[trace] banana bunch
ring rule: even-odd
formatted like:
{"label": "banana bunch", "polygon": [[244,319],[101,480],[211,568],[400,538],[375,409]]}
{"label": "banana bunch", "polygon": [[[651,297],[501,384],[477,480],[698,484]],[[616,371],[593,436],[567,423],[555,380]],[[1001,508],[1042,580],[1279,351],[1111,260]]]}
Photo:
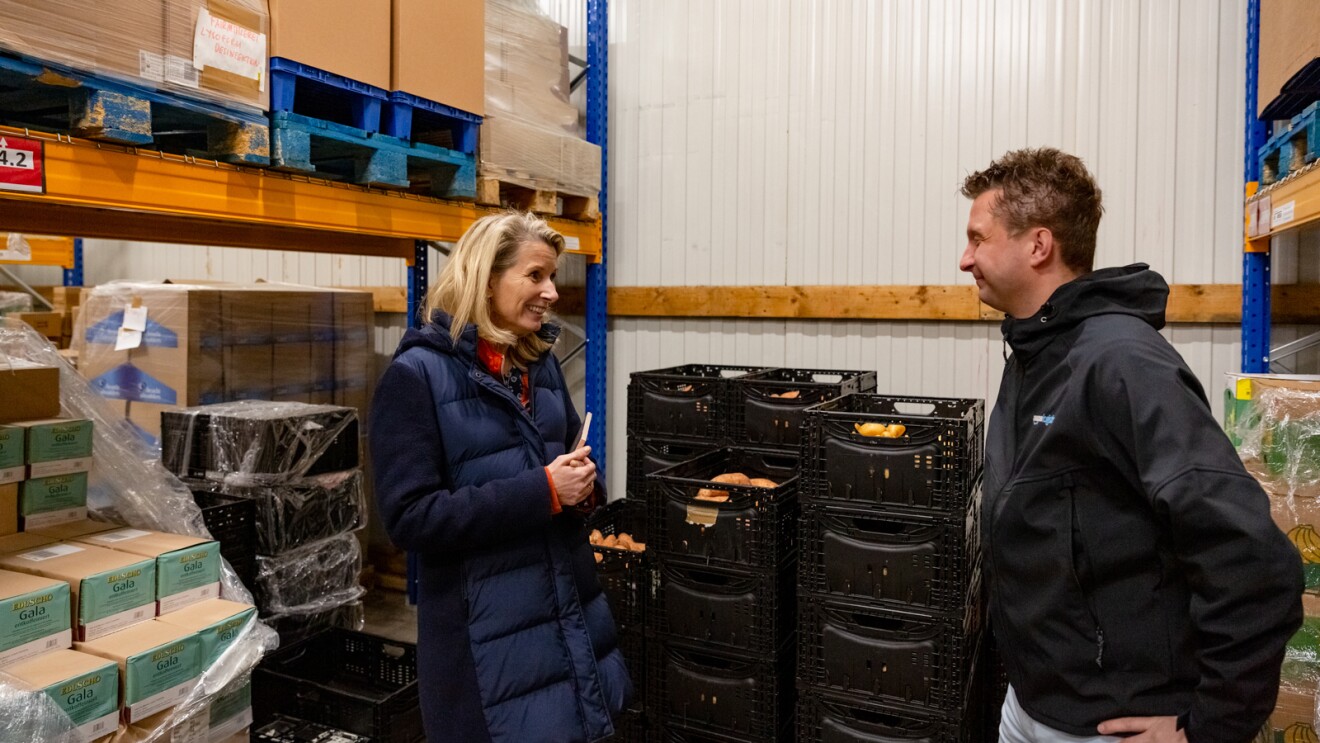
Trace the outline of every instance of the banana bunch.
{"label": "banana bunch", "polygon": [[1320,563],[1320,535],[1311,524],[1302,524],[1288,532],[1287,537],[1298,549],[1304,562],[1311,564]]}
{"label": "banana bunch", "polygon": [[1285,743],[1318,743],[1317,735],[1312,726],[1299,722],[1291,725],[1284,731],[1282,738]]}
{"label": "banana bunch", "polygon": [[871,422],[865,423],[854,423],[854,429],[859,435],[870,437],[897,438],[902,437],[906,431],[906,427],[901,424],[887,424]]}

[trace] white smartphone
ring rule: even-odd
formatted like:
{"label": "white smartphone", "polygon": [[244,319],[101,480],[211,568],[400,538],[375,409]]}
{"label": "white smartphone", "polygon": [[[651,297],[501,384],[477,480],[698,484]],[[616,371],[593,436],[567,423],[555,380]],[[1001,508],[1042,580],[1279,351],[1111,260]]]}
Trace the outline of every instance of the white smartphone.
{"label": "white smartphone", "polygon": [[586,444],[590,426],[592,419],[592,413],[588,411],[584,419],[580,433],[572,450],[578,450]]}

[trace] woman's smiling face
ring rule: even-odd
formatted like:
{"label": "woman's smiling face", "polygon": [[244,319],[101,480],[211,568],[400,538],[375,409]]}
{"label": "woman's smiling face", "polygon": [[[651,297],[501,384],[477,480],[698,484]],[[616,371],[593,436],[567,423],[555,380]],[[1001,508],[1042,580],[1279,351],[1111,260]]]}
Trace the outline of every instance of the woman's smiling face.
{"label": "woman's smiling face", "polygon": [[554,282],[557,269],[557,257],[553,248],[544,242],[528,242],[521,245],[514,263],[510,268],[490,281],[490,313],[495,326],[521,337],[540,330],[545,314],[558,297]]}

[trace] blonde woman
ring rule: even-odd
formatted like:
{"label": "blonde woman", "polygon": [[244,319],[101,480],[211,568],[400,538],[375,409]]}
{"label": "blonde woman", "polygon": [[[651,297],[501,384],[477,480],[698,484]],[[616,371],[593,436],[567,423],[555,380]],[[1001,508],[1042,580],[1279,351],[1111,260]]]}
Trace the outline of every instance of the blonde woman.
{"label": "blonde woman", "polygon": [[369,425],[379,510],[390,537],[399,548],[419,553],[418,678],[428,741],[586,743],[611,736],[613,721],[633,693],[617,644],[614,623],[595,574],[594,560],[583,529],[584,516],[606,496],[587,446],[570,451],[580,425],[558,362],[550,351],[559,329],[544,319],[557,296],[554,281],[564,239],[538,217],[513,213],[481,218],[461,238],[426,301],[424,327],[408,331],[376,390]]}

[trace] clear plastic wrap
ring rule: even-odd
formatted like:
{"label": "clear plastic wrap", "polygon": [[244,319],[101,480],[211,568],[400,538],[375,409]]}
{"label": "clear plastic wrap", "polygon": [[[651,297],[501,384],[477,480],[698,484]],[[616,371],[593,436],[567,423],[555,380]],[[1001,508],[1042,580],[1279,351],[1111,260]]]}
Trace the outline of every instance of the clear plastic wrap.
{"label": "clear plastic wrap", "polygon": [[541,11],[534,0],[486,0],[486,115],[481,129],[478,166],[481,175],[533,189],[553,190],[575,195],[592,196],[600,192],[600,148],[583,140],[577,108],[569,102],[568,52],[565,30]]}
{"label": "clear plastic wrap", "polygon": [[15,679],[0,672],[0,741],[40,741],[44,743],[81,743],[81,738],[76,735],[73,720],[43,691],[32,691],[25,688]]}
{"label": "clear plastic wrap", "polygon": [[[242,486],[219,483],[217,491],[229,496],[253,500],[256,504],[257,553],[261,555],[278,555],[311,543],[364,527],[366,507],[361,470],[328,473],[283,484],[259,486]],[[189,479],[188,484],[197,490],[218,485],[213,481]]]}
{"label": "clear plastic wrap", "polygon": [[76,3],[64,0],[36,4],[27,0],[0,0],[0,48],[103,77],[117,79],[154,89],[166,89],[223,105],[249,107],[254,111],[268,109],[268,87],[266,77],[266,36],[270,26],[266,3],[260,0],[106,0],[96,3]]}
{"label": "clear plastic wrap", "polygon": [[25,293],[18,292],[0,291],[0,315],[18,312],[27,312],[32,311],[33,305],[31,296]]}
{"label": "clear plastic wrap", "polygon": [[363,603],[358,599],[341,605],[328,607],[324,606],[296,607],[285,613],[262,617],[261,621],[277,632],[282,644],[286,645],[294,643],[323,629],[334,627],[360,631],[365,623],[365,611]]}
{"label": "clear plastic wrap", "polygon": [[253,589],[264,614],[276,614],[292,612],[312,613],[319,608],[329,608],[354,601],[361,597],[363,590],[358,583],[363,564],[360,544],[356,535],[350,533],[317,542],[277,556],[258,556],[258,572]]}
{"label": "clear plastic wrap", "polygon": [[[130,427],[40,335],[23,324],[0,324],[0,356],[59,368],[62,415],[93,420],[93,462],[88,495],[88,508],[97,519],[177,534],[209,537],[200,511],[188,490],[155,460],[154,453],[134,433]],[[185,717],[189,708],[197,709],[204,704],[207,691],[222,688],[240,674],[249,671],[263,655],[278,646],[278,638],[264,625],[255,622],[247,626],[230,647],[205,674],[201,686],[177,708]],[[226,561],[222,566],[222,596],[231,600],[252,604],[252,598]],[[27,714],[38,715],[36,730],[60,723],[47,721],[43,715],[17,712],[11,716],[0,709],[0,725],[9,724]],[[0,740],[48,740],[44,737],[32,738],[0,736]],[[155,731],[143,740],[161,740],[162,731]],[[59,740],[57,731],[49,740]]]}
{"label": "clear plastic wrap", "polygon": [[165,412],[162,419],[162,463],[177,476],[213,480],[230,485],[282,484],[309,476],[354,469],[360,465],[359,425],[356,410],[348,407],[299,403],[247,400]]}
{"label": "clear plastic wrap", "polygon": [[[374,311],[371,293],[279,284],[238,285],[135,282],[112,282],[83,293],[81,310],[73,333],[73,349],[78,352],[80,370],[150,441],[160,436],[162,411],[246,399],[342,405],[365,411],[372,379]],[[126,309],[135,305],[147,309],[146,329],[124,347],[119,342]]]}

